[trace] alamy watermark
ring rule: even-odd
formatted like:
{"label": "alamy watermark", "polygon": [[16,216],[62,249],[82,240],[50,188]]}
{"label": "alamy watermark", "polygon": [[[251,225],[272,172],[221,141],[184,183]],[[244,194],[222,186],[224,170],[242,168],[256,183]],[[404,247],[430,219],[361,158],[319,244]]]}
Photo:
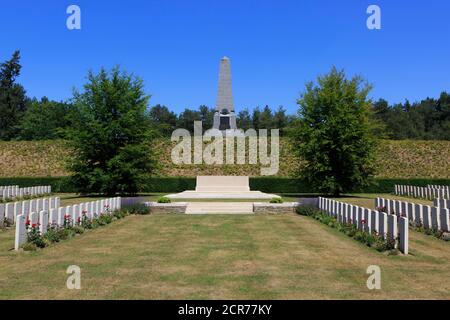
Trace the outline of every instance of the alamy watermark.
{"label": "alamy watermark", "polygon": [[381,30],[381,8],[377,5],[370,5],[367,9],[367,14],[371,15],[367,18],[366,24],[368,29],[371,30]]}
{"label": "alamy watermark", "polygon": [[68,5],[66,12],[69,16],[66,21],[66,25],[69,30],[80,30],[81,28],[81,10],[79,6],[77,5],[70,5],[69,7]]}
{"label": "alamy watermark", "polygon": [[69,290],[80,290],[81,288],[81,270],[79,266],[75,265],[72,265],[67,268],[66,272],[69,276],[66,281],[66,285]]}
{"label": "alamy watermark", "polygon": [[368,289],[371,290],[381,290],[381,268],[376,265],[372,265],[367,268],[366,273],[370,275],[367,280],[366,283]]}
{"label": "alamy watermark", "polygon": [[177,129],[172,133],[171,142],[178,142],[171,152],[171,159],[174,164],[197,165],[205,164],[210,165],[242,165],[247,164],[254,165],[261,164],[260,173],[265,176],[278,174],[279,169],[279,154],[280,150],[279,137],[279,129],[271,129],[269,138],[267,129],[261,129],[257,131],[254,129],[249,129],[245,131],[240,131],[237,135],[235,131],[230,131],[229,133],[215,129],[207,130],[203,135],[202,125],[202,121],[194,121],[194,137],[187,129]]}

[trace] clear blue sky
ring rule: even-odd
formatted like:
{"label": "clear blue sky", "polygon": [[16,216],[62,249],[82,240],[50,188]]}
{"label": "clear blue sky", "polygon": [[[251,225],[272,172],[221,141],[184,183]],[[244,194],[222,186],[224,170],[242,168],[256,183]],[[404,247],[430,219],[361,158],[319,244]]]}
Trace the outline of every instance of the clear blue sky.
{"label": "clear blue sky", "polygon": [[[214,106],[216,97],[219,59],[225,55],[231,58],[236,109],[268,104],[274,108],[283,105],[292,113],[296,111],[296,101],[306,82],[329,70],[332,65],[343,68],[350,74],[360,74],[367,78],[375,87],[371,94],[373,98],[385,97],[389,102],[400,102],[407,98],[412,101],[430,96],[437,97],[441,91],[450,90],[450,0],[341,0],[251,0],[161,0],[157,1],[145,0],[110,1],[96,0],[2,0],[0,14],[0,60],[8,59],[16,48],[22,51],[23,72],[19,80],[25,87],[30,96],[47,96],[52,99],[63,100],[71,97],[73,87],[81,88],[89,68],[97,72],[102,65],[108,68],[118,64],[144,79],[147,92],[152,95],[150,104],[162,103],[177,112],[187,107],[195,108],[202,104]],[[366,28],[366,10],[369,4],[378,4],[382,10],[382,31],[371,31]],[[70,32],[66,27],[66,8],[71,4],[79,5],[82,11],[82,30]]]}

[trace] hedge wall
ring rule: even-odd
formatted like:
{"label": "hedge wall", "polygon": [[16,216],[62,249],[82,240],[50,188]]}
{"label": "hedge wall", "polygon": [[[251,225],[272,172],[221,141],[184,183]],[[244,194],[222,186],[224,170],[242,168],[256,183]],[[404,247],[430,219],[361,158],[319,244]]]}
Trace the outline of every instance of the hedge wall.
{"label": "hedge wall", "polygon": [[[303,181],[298,179],[273,177],[250,177],[250,184],[251,190],[258,190],[263,192],[276,193],[315,193],[313,189]],[[185,190],[191,190],[195,189],[196,178],[172,177],[151,177],[147,182],[145,187],[141,192],[160,192],[164,193],[175,192],[181,192]],[[30,178],[19,177],[21,178],[0,178],[0,185],[18,185],[21,187],[41,185],[51,185],[54,192],[74,192],[74,188],[71,185],[67,177],[52,177]],[[357,191],[367,193],[389,193],[393,192],[395,184],[401,184],[421,186],[426,186],[427,184],[450,185],[450,179],[375,179],[376,185]]]}

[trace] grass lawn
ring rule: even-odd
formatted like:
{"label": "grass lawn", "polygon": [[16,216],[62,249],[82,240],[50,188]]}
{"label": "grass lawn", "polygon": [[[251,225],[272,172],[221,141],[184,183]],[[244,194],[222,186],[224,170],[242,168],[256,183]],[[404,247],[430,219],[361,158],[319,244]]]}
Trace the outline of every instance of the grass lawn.
{"label": "grass lawn", "polygon": [[[36,252],[20,252],[8,251],[13,245],[14,230],[0,231],[0,299],[242,299],[426,299],[450,299],[450,291],[448,287],[450,260],[450,244],[422,234],[410,232],[410,256],[389,256],[379,253],[312,219],[291,214],[282,216],[268,215],[160,215],[132,216]],[[380,265],[382,272],[382,291],[369,291],[366,286],[367,275],[366,270],[369,265]],[[65,269],[70,265],[78,265],[81,269],[81,290],[67,290]]]}
{"label": "grass lawn", "polygon": [[398,196],[391,194],[354,194],[350,195],[345,195],[339,198],[330,198],[355,205],[362,206],[366,208],[375,209],[375,199],[378,197],[387,199],[391,199],[403,201],[425,205],[433,206],[433,201]]}

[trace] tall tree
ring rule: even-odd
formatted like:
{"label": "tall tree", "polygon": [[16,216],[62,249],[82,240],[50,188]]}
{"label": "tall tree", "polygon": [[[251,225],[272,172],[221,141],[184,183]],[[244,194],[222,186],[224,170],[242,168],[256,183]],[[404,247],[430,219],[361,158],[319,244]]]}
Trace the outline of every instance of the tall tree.
{"label": "tall tree", "polygon": [[0,140],[9,140],[16,137],[19,131],[18,124],[26,109],[28,102],[24,88],[20,84],[16,83],[16,79],[20,74],[21,70],[20,59],[20,51],[15,51],[11,59],[0,64]]}
{"label": "tall tree", "polygon": [[203,131],[205,131],[212,128],[213,126],[213,121],[215,110],[215,109],[207,107],[206,105],[202,105],[199,107],[199,111],[200,119],[202,122]]}
{"label": "tall tree", "polygon": [[260,123],[261,111],[259,107],[260,106],[253,108],[252,117],[252,121],[253,129],[258,130],[260,127]]}
{"label": "tall tree", "polygon": [[237,118],[237,124],[238,128],[245,130],[252,128],[252,120],[248,108],[242,109],[244,110],[239,111]]}
{"label": "tall tree", "polygon": [[200,121],[201,117],[200,112],[186,108],[181,114],[180,112],[177,123],[178,128],[186,129],[192,133],[193,133],[194,129],[194,121]]}
{"label": "tall tree", "polygon": [[67,127],[68,123],[66,115],[70,110],[70,105],[66,103],[51,101],[44,96],[40,101],[33,99],[26,111],[19,125],[20,129],[19,138],[25,140],[35,140],[54,139],[63,137],[62,130]]}
{"label": "tall tree", "polygon": [[71,126],[66,131],[66,136],[74,151],[69,166],[72,172],[72,182],[80,193],[125,194],[134,194],[140,190],[145,178],[153,171],[155,164],[150,146],[151,142],[151,135],[145,113],[149,97],[145,95],[142,80],[119,70],[115,68],[109,72],[102,69],[98,74],[88,73],[88,83],[84,85],[84,92],[75,92],[73,100],[74,107],[71,116]]}
{"label": "tall tree", "polygon": [[376,141],[373,135],[373,126],[371,122],[371,103],[367,97],[372,87],[359,77],[346,78],[344,71],[339,71],[334,67],[327,75],[318,77],[316,84],[311,82],[306,85],[306,91],[298,101],[300,119],[299,124],[293,132],[294,144],[298,153],[307,163],[301,174],[311,185],[320,191],[337,195],[369,185],[371,178],[374,173],[374,150]]}
{"label": "tall tree", "polygon": [[150,109],[149,114],[150,120],[151,122],[163,136],[170,136],[172,132],[176,129],[177,123],[177,115],[166,107],[158,104]]}
{"label": "tall tree", "polygon": [[273,128],[273,115],[272,111],[268,105],[266,105],[261,113],[259,117],[259,129],[265,129],[269,130]]}

